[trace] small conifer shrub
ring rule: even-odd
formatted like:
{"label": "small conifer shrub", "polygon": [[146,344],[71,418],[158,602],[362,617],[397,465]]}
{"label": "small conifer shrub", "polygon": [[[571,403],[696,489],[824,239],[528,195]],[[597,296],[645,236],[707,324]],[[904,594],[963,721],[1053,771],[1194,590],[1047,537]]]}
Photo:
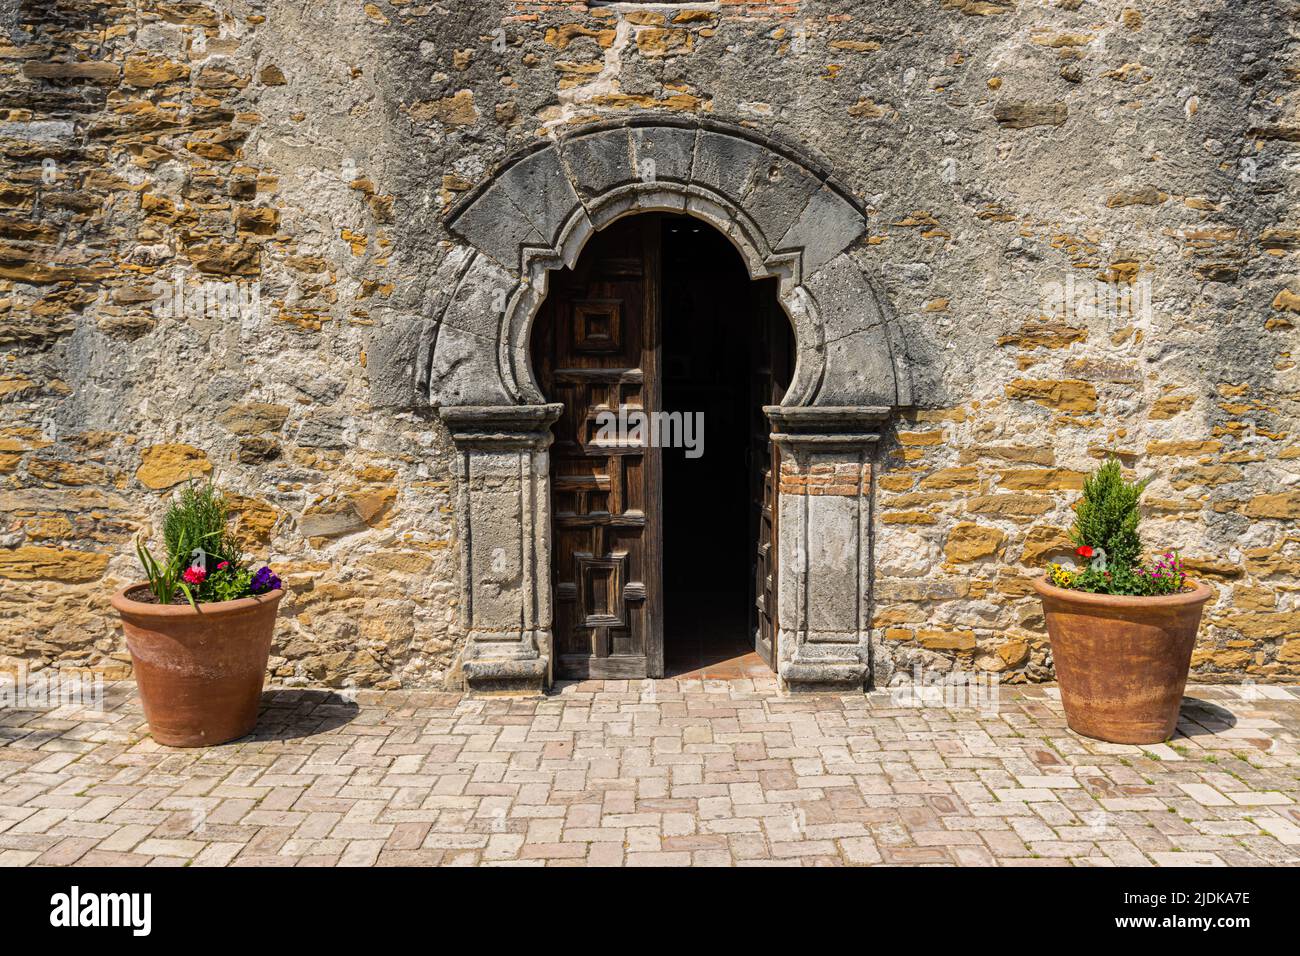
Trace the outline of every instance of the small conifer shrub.
{"label": "small conifer shrub", "polygon": [[1085,482],[1081,499],[1075,509],[1075,521],[1069,532],[1076,556],[1085,563],[1080,567],[1069,567],[1058,562],[1048,565],[1048,580],[1057,587],[1103,594],[1149,596],[1177,593],[1188,588],[1183,564],[1176,551],[1167,551],[1149,564],[1141,564],[1142,546],[1139,530],[1141,497],[1151,478],[1130,482],[1124,478],[1119,461],[1112,458],[1095,471]]}

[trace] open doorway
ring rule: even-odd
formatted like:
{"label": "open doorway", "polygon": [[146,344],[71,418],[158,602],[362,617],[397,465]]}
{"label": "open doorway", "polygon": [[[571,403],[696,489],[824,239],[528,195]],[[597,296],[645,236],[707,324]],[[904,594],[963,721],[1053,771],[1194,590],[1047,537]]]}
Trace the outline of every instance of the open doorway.
{"label": "open doorway", "polygon": [[[649,214],[618,220],[592,238],[573,269],[557,272],[533,330],[533,366],[546,399],[564,404],[551,450],[555,665],[559,678],[619,678],[669,676],[743,677],[775,667],[774,459],[763,405],[779,403],[792,377],[793,335],[777,299],[776,280],[752,281],[736,248],[714,228],[685,215]],[[649,426],[649,434],[673,441],[645,441],[622,421],[634,412],[662,418],[670,427]]]}
{"label": "open doorway", "polygon": [[[739,253],[724,236],[698,220],[683,216],[662,217],[662,398],[664,410],[693,416],[703,425],[696,450],[673,448],[662,451],[665,676],[741,677],[765,671],[769,665],[755,650],[755,631],[760,625],[757,611],[762,498],[761,475],[768,425],[761,406],[772,402],[767,356],[771,330],[764,328],[777,311],[774,280],[752,283]],[[788,339],[788,323],[780,316]]]}

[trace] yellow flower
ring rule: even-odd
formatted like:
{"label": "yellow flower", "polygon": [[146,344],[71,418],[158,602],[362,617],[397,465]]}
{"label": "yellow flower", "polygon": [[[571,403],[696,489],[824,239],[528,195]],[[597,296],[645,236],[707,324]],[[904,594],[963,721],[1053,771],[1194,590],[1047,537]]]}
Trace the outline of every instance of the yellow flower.
{"label": "yellow flower", "polygon": [[1073,576],[1067,569],[1058,563],[1055,562],[1048,565],[1047,571],[1049,580],[1053,585],[1060,587],[1068,587],[1071,585]]}

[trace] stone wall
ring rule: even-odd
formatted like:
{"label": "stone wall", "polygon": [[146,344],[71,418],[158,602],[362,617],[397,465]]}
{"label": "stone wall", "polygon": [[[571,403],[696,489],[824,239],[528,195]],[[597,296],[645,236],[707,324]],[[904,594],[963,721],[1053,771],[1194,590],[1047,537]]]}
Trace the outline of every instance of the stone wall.
{"label": "stone wall", "polygon": [[107,594],[136,576],[129,541],[156,521],[172,489],[191,475],[212,475],[235,495],[249,548],[272,559],[292,590],[273,657],[278,680],[387,686],[456,683],[459,650],[452,441],[432,410],[373,408],[367,359],[377,332],[437,311],[456,267],[442,213],[513,152],[557,132],[639,111],[698,115],[749,126],[815,155],[869,210],[869,236],[851,253],[887,299],[906,340],[917,405],[886,436],[875,471],[874,612],[876,680],[913,667],[979,667],[1019,680],[1051,677],[1032,574],[1059,546],[1083,474],[1111,453],[1152,482],[1147,544],[1178,548],[1219,591],[1194,662],[1200,679],[1300,677],[1298,404],[1297,111],[1296,2],[945,0],[597,6],[516,2],[38,0],[1,5],[0,248],[0,662],[124,663]]}

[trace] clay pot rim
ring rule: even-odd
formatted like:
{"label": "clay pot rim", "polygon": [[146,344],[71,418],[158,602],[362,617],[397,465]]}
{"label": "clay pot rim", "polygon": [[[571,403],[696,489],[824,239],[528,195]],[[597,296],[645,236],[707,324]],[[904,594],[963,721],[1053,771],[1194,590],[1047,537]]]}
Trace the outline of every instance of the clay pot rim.
{"label": "clay pot rim", "polygon": [[203,618],[236,614],[262,606],[269,602],[278,603],[289,592],[284,588],[231,601],[199,603],[197,612],[189,603],[166,605],[136,601],[127,597],[127,593],[141,587],[147,587],[147,582],[136,582],[125,587],[114,594],[111,599],[112,606],[121,613],[157,617],[180,617]]}
{"label": "clay pot rim", "polygon": [[1145,596],[1100,594],[1061,588],[1051,584],[1044,575],[1033,580],[1032,584],[1040,596],[1053,598],[1087,606],[1110,608],[1166,608],[1202,604],[1214,597],[1216,592],[1203,582],[1188,580],[1194,590],[1165,595]]}

